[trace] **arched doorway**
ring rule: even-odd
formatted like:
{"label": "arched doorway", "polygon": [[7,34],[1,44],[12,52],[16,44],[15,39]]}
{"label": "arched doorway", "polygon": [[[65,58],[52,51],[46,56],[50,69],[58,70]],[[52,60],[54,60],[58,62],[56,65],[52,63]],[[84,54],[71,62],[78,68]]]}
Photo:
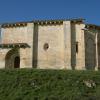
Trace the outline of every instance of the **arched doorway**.
{"label": "arched doorway", "polygon": [[19,49],[18,48],[14,48],[14,49],[9,50],[6,55],[5,60],[5,68],[9,69],[8,68],[10,69],[15,68],[20,68],[20,58]]}
{"label": "arched doorway", "polygon": [[20,57],[18,55],[16,58],[15,56],[14,63],[14,68],[20,68]]}

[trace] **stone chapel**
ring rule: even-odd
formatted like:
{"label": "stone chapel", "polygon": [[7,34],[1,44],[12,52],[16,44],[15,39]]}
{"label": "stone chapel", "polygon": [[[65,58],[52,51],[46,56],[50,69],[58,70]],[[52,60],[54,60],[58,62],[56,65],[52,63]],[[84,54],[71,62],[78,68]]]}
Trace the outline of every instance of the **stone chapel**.
{"label": "stone chapel", "polygon": [[47,69],[64,69],[69,70],[73,69],[78,70],[96,70],[100,69],[100,26],[92,24],[86,24],[84,20],[84,19],[79,18],[77,19],[73,19],[45,20],[37,20],[26,22],[6,23],[0,25],[0,68],[7,68],[11,69],[16,68],[28,68]]}

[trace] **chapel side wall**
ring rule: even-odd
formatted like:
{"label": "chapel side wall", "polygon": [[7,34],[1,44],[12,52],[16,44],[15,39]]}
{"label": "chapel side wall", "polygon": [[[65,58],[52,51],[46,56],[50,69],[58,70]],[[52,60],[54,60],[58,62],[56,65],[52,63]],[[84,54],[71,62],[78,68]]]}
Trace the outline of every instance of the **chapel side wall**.
{"label": "chapel side wall", "polygon": [[[38,25],[38,53],[37,57],[38,55],[37,60],[38,58],[37,68],[46,69],[64,69],[64,35],[63,24],[49,24],[45,25]],[[47,50],[44,50],[44,44],[47,43],[48,43],[49,47]]]}
{"label": "chapel side wall", "polygon": [[85,68],[85,44],[84,31],[83,29],[85,28],[85,24],[83,23],[76,23],[75,26],[76,37],[76,41],[78,44],[78,53],[76,53],[76,65],[75,69],[80,70],[84,70]]}
{"label": "chapel side wall", "polygon": [[[30,47],[31,48],[27,48],[23,49],[25,48],[20,48],[20,68],[28,68],[32,67],[32,53],[33,45],[32,47],[33,43],[32,40],[33,42],[33,23],[28,23],[27,26],[22,26],[16,27],[18,26],[14,27],[9,27],[3,28],[2,38],[2,42],[3,44],[16,43],[27,43]],[[7,53],[9,50],[7,49],[5,49],[1,51],[3,52],[1,53],[5,53],[3,51],[5,51],[6,52],[4,57],[3,58],[4,60]]]}

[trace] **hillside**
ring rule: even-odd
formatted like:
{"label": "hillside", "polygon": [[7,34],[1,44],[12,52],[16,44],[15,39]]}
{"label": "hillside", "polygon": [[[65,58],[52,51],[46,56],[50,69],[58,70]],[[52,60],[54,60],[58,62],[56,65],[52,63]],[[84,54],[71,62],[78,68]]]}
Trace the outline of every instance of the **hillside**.
{"label": "hillside", "polygon": [[27,69],[19,69],[15,70],[0,70],[0,100],[100,100],[100,72],[92,71],[75,71],[51,70],[45,70]]}

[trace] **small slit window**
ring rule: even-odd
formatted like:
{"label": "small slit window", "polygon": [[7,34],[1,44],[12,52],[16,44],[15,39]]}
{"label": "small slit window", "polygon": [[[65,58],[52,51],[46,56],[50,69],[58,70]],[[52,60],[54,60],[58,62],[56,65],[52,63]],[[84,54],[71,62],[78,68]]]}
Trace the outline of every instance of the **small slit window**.
{"label": "small slit window", "polygon": [[78,53],[78,42],[76,42],[76,53]]}

